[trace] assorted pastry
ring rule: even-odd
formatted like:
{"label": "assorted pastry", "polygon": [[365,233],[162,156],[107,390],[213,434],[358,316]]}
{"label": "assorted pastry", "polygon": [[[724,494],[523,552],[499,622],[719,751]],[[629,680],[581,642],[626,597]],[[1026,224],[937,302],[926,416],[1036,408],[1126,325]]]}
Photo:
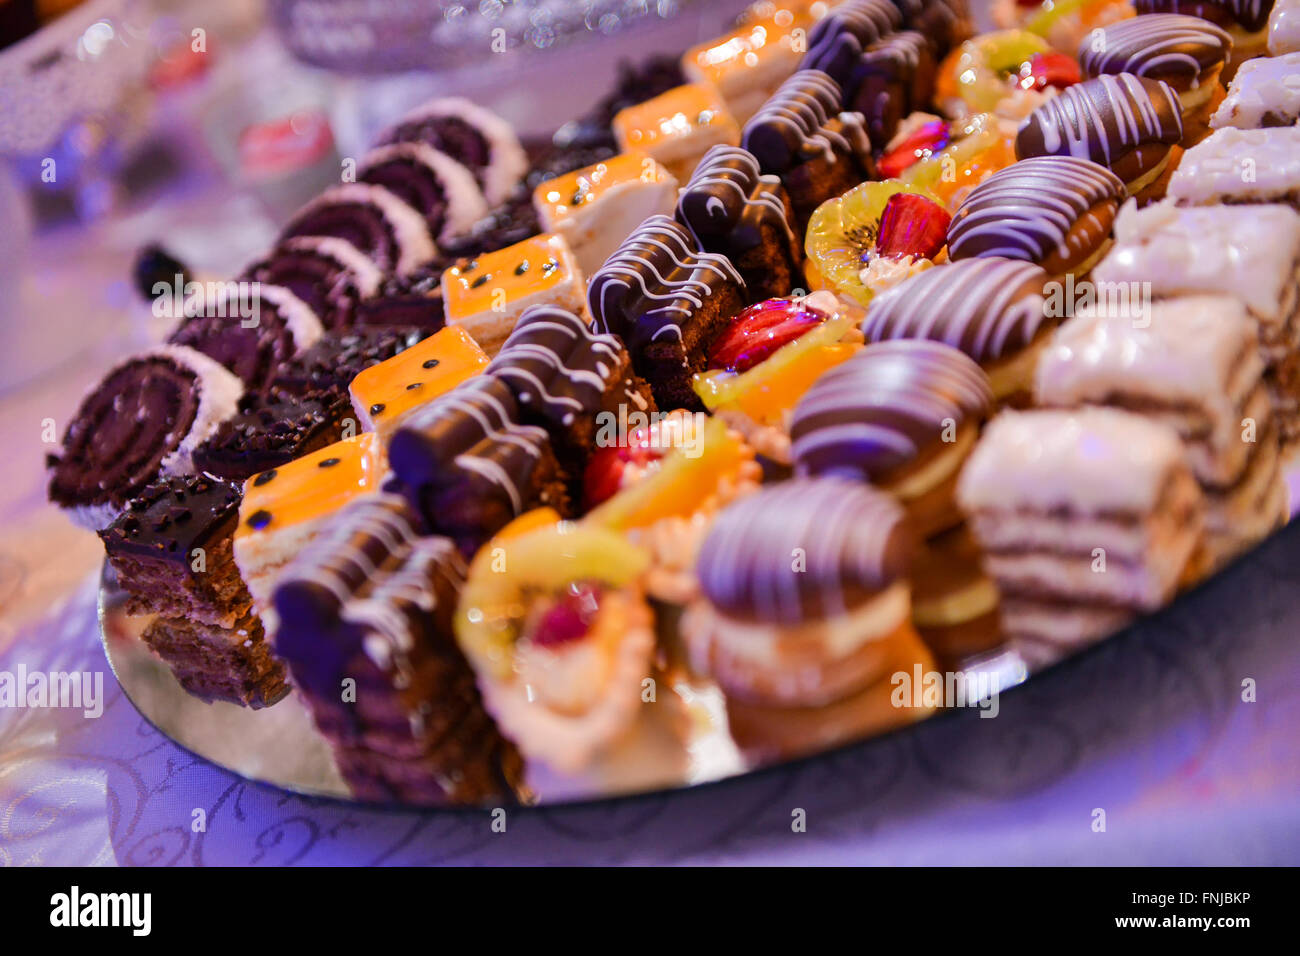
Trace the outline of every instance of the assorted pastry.
{"label": "assorted pastry", "polygon": [[[711,684],[735,746],[757,759],[808,752],[927,715],[933,707],[896,706],[892,676],[1011,659],[1036,670],[1102,638],[1243,554],[1288,519],[1284,466],[1300,443],[1300,53],[1294,4],[1088,0],[998,4],[999,32],[974,36],[963,0],[756,3],[725,36],[621,72],[615,90],[540,146],[525,147],[505,120],[462,98],[435,99],[387,127],[351,177],[304,206],[227,292],[190,303],[164,343],[119,361],[84,397],[49,460],[49,500],[100,535],[127,614],[141,617],[142,638],[188,693],[207,701],[268,708],[296,690],[357,799],[423,804],[526,800],[534,771],[597,775],[648,732],[688,743],[691,722],[663,718],[678,686]],[[137,280],[188,270],[157,247],[137,263]]]}

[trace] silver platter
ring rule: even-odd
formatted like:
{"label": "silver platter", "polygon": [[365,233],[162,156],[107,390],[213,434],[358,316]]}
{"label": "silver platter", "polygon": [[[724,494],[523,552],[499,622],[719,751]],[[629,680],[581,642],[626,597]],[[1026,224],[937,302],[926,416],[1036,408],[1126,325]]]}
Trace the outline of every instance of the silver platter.
{"label": "silver platter", "polygon": [[[614,755],[601,761],[598,771],[564,776],[531,762],[525,779],[529,804],[558,805],[696,786],[728,779],[901,729],[940,711],[892,706],[887,683],[848,716],[829,710],[768,733],[761,725],[733,733],[722,691],[708,681],[680,676],[681,668],[670,667],[660,685],[658,706],[642,708],[644,715],[620,742]],[[206,703],[185,692],[167,667],[140,638],[150,618],[127,616],[122,595],[106,572],[99,594],[99,618],[103,645],[110,666],[129,700],[147,721],[186,750],[241,777],[298,794],[352,801],[349,789],[337,769],[327,740],[316,731],[305,705],[293,692],[272,707],[256,711],[226,703]],[[964,673],[989,675],[1003,691],[1023,681],[1027,673],[1017,654],[1005,651],[962,663]],[[911,659],[898,665],[912,671]]]}

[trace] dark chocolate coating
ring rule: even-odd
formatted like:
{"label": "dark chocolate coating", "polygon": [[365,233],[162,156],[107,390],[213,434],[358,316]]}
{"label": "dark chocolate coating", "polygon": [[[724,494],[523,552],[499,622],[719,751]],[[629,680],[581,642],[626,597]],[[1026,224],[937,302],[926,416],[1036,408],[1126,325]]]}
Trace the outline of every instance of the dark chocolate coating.
{"label": "dark chocolate coating", "polygon": [[838,162],[858,163],[864,171],[871,167],[870,144],[858,116],[845,113],[843,123],[833,123],[842,113],[842,90],[833,78],[819,70],[800,70],[788,78],[748,122],[742,133],[742,146],[758,159],[763,172],[781,175],[802,164],[818,157],[834,158]]}
{"label": "dark chocolate coating", "polygon": [[1084,74],[1090,77],[1106,74],[1130,73],[1167,82],[1178,91],[1193,89],[1203,72],[1223,63],[1232,43],[1230,36],[1222,28],[1197,17],[1174,14],[1148,14],[1104,26],[1100,43],[1090,36],[1079,46],[1078,59]]}
{"label": "dark chocolate coating", "polygon": [[194,548],[208,548],[211,543],[231,535],[237,522],[242,493],[236,485],[207,475],[166,476],[146,487],[107,528],[98,532],[110,557],[122,554],[137,555],[177,564],[188,565]]}
{"label": "dark chocolate coating", "polygon": [[312,346],[281,367],[273,383],[274,390],[293,395],[302,395],[322,391],[346,397],[351,382],[361,371],[392,357],[427,337],[432,331],[424,328],[386,327],[359,327],[349,331],[327,333]]}
{"label": "dark chocolate coating", "polygon": [[1235,25],[1247,32],[1253,33],[1266,28],[1275,0],[1184,0],[1132,0],[1138,14],[1161,13],[1176,13],[1200,18],[1224,27]]}
{"label": "dark chocolate coating", "polygon": [[801,398],[794,411],[791,428],[792,454],[797,475],[837,475],[886,484],[895,474],[954,439],[956,431],[966,425],[983,421],[991,411],[994,397],[986,373],[963,352],[939,342],[924,340],[900,340],[877,343],[828,371]]}
{"label": "dark chocolate coating", "polygon": [[1115,171],[1127,182],[1136,179],[1141,170],[1131,170],[1136,175],[1126,175],[1125,162],[1139,147],[1178,144],[1183,135],[1180,103],[1172,88],[1161,82],[1126,73],[1099,76],[1069,87],[1033,111],[1021,125],[1016,138],[1016,154],[1019,159],[1048,155],[1072,155],[1090,159]]}
{"label": "dark chocolate coating", "polygon": [[1039,263],[1060,252],[1063,258],[1073,258],[1076,252],[1085,257],[1090,250],[1074,248],[1088,238],[1093,249],[1108,237],[1109,229],[1090,229],[1084,219],[1094,207],[1109,203],[1112,216],[1126,196],[1124,183],[1106,168],[1090,161],[1070,156],[1044,156],[1022,160],[997,172],[975,188],[954,215],[948,231],[948,249],[951,260],[997,256]]}
{"label": "dark chocolate coating", "polygon": [[111,371],[96,388],[85,397],[64,434],[61,453],[50,458],[51,475],[48,494],[52,502],[65,507],[109,504],[120,507],[144,489],[158,474],[163,460],[177,449],[194,424],[199,408],[198,382],[196,373],[165,356],[147,355],[128,362]]}
{"label": "dark chocolate coating", "polygon": [[816,24],[809,35],[807,50],[799,68],[824,71],[843,86],[848,80],[865,48],[902,27],[903,18],[899,9],[887,0],[851,0],[835,8]]}
{"label": "dark chocolate coating", "polygon": [[927,108],[933,94],[937,65],[932,46],[926,37],[915,31],[903,31],[889,35],[868,48],[852,71],[845,87],[847,106],[863,115],[871,142],[882,148],[892,139],[901,120],[914,111]]}
{"label": "dark chocolate coating", "polygon": [[855,482],[833,478],[798,478],[763,488],[729,505],[717,516],[699,552],[696,568],[703,595],[722,613],[745,620],[794,625],[845,613],[907,574],[915,548],[914,537],[899,505],[887,494]]}
{"label": "dark chocolate coating", "polygon": [[[256,474],[279,466],[341,439],[343,419],[352,417],[352,407],[345,392],[316,392],[300,397],[285,395],[246,395],[239,414],[225,421],[193,454],[195,469],[230,480],[244,480]],[[352,433],[359,430],[354,419]]]}

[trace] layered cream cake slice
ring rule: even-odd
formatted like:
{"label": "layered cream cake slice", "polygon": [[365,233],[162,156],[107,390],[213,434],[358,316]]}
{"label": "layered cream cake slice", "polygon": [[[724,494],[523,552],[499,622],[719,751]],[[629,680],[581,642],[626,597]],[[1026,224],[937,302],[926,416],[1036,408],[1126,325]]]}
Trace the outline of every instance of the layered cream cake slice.
{"label": "layered cream cake slice", "polygon": [[1177,433],[1167,426],[1131,412],[1096,407],[1073,410],[1006,411],[992,420],[959,478],[957,497],[983,550],[985,568],[1000,590],[1002,631],[1032,669],[1040,668],[1100,639],[1131,620],[1168,602],[1185,576],[1201,541],[1205,503]]}

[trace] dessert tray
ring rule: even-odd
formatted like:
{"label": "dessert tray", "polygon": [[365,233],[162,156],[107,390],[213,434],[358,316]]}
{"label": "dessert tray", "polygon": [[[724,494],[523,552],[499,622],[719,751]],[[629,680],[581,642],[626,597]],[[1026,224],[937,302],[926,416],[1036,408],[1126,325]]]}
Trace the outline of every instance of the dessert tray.
{"label": "dessert tray", "polygon": [[51,500],[102,538],[107,558],[100,610],[105,653],[142,716],[190,751],[244,776],[300,793],[411,807],[562,803],[705,784],[904,728],[946,710],[979,706],[1158,610],[1242,558],[1291,518],[1289,480],[1300,441],[1300,51],[1294,0],[1213,3],[1213,22],[1167,10],[1173,0],[1074,0],[994,6],[1001,30],[975,35],[964,0],[755,3],[728,34],[674,56],[626,66],[605,98],[543,143],[523,143],[504,119],[464,98],[439,98],[396,120],[346,176],[289,218],[272,249],[231,281],[205,282],[157,246],[139,259],[140,291],[178,320],[165,343],[125,358],[90,389],[49,462]]}

